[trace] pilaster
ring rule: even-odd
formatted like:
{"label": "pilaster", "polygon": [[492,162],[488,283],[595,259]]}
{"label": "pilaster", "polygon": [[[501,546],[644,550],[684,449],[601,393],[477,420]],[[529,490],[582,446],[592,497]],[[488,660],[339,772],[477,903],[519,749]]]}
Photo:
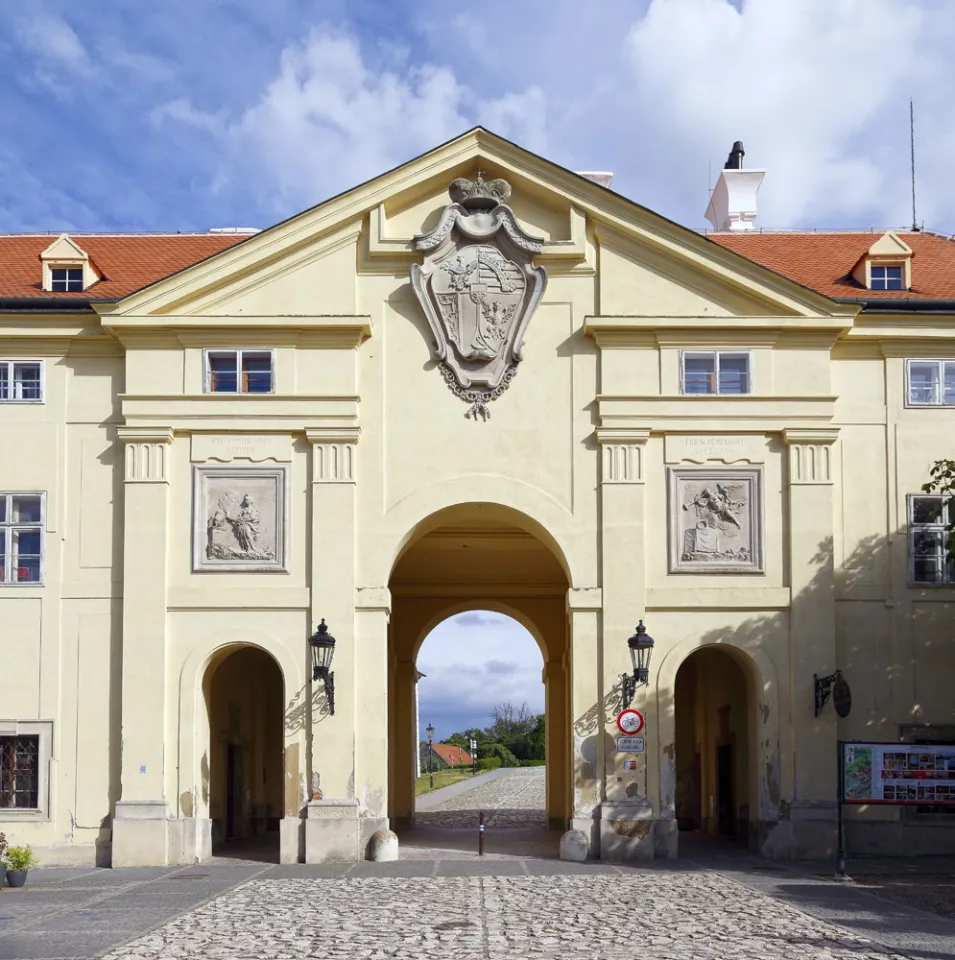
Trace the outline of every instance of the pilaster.
{"label": "pilaster", "polygon": [[[632,670],[626,641],[644,614],[646,591],[646,546],[644,460],[650,430],[629,428],[601,428],[596,432],[602,459],[601,491],[602,602],[602,719],[604,762],[603,805],[601,816],[601,858],[628,859],[653,855],[652,831],[658,776],[647,777],[656,762],[655,738],[645,738],[652,753],[625,755],[616,752],[616,715],[622,707],[619,676]],[[610,843],[621,817],[627,821],[627,843]],[[647,687],[639,687],[632,705],[646,714]]]}
{"label": "pilaster", "polygon": [[[310,749],[310,775],[312,799],[325,802],[315,823],[327,821],[325,806],[334,810],[335,833],[345,829],[339,821],[354,817],[356,832],[359,807],[356,801],[356,722],[357,650],[355,596],[355,448],[360,432],[357,427],[306,429],[306,437],[312,446],[310,497],[311,516],[310,615],[312,631],[323,617],[337,642],[332,667],[335,677],[335,711],[333,715],[321,681],[311,683]],[[315,820],[310,805],[306,836],[306,862],[319,862],[341,853],[336,843],[335,851],[322,849],[324,829],[310,824]]]}
{"label": "pilaster", "polygon": [[815,718],[813,674],[827,675],[840,665],[836,663],[833,550],[833,496],[832,473],[833,449],[839,430],[829,429],[784,430],[783,438],[789,449],[789,562],[792,592],[790,624],[790,645],[794,774],[794,797],[790,810],[793,857],[822,857],[834,851],[837,785],[836,766],[837,720],[831,706]]}
{"label": "pilaster", "polygon": [[588,848],[591,856],[599,856],[599,812],[604,779],[603,721],[604,711],[601,695],[602,686],[599,671],[599,655],[601,592],[599,588],[569,590],[567,604],[570,630],[571,714],[572,731],[571,766],[573,779],[572,816],[571,828],[582,831],[588,837]]}
{"label": "pilaster", "polygon": [[383,720],[388,717],[388,626],[391,609],[390,591],[386,588],[357,588],[355,603],[355,645],[356,663],[361,665],[354,675],[356,710],[355,787],[359,806],[362,852],[376,830],[388,828],[388,741],[383,730]]}
{"label": "pilaster", "polygon": [[112,866],[156,865],[169,863],[171,852],[169,822],[170,813],[164,791],[166,612],[169,449],[174,437],[170,427],[131,428],[119,427],[116,434],[125,447],[124,564],[121,799],[116,804],[113,826]]}

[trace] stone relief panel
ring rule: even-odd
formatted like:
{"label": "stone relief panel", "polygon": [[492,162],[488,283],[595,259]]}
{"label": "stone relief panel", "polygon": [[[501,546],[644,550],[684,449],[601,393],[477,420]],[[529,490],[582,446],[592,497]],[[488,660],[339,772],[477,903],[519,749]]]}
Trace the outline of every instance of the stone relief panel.
{"label": "stone relief panel", "polygon": [[194,470],[193,570],[198,571],[286,572],[288,560],[287,468],[197,466]]}
{"label": "stone relief panel", "polygon": [[762,469],[700,468],[669,468],[669,569],[671,573],[764,573],[762,513]]}

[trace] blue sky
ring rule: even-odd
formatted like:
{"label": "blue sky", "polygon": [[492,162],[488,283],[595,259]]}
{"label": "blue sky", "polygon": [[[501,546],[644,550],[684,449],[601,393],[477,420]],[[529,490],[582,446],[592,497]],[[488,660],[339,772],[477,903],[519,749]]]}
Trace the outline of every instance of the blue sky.
{"label": "blue sky", "polygon": [[760,196],[760,225],[773,228],[902,226],[911,218],[908,181],[908,97],[915,97],[918,129],[919,217],[927,227],[955,232],[955,180],[949,175],[955,151],[955,57],[955,5],[946,0],[604,0],[584,7],[569,0],[449,4],[444,0],[154,0],[150,4],[83,0],[0,0],[0,230],[205,230],[212,226],[266,226],[479,123],[574,169],[614,170],[617,190],[691,227],[702,227],[708,187],[735,139],[744,139],[748,163],[769,169]]}

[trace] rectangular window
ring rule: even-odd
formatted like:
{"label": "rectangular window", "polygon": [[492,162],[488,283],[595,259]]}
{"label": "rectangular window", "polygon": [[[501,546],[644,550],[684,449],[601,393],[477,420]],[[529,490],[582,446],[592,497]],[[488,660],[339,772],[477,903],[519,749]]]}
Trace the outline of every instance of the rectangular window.
{"label": "rectangular window", "polygon": [[0,584],[41,584],[43,580],[43,553],[44,493],[0,493]]}
{"label": "rectangular window", "polygon": [[0,402],[44,402],[44,374],[42,361],[24,361],[0,360]]}
{"label": "rectangular window", "polygon": [[904,269],[901,265],[885,266],[878,266],[872,265],[870,269],[871,273],[871,290],[904,290]]}
{"label": "rectangular window", "polygon": [[907,361],[907,400],[910,405],[930,405],[955,406],[955,360],[912,359]]}
{"label": "rectangular window", "polygon": [[683,352],[682,357],[682,390],[684,394],[730,394],[737,395],[750,393],[750,354],[745,352],[733,352],[711,351],[709,352]]}
{"label": "rectangular window", "polygon": [[51,291],[56,292],[80,292],[84,289],[83,282],[83,267],[70,267],[68,268],[51,268]]}
{"label": "rectangular window", "polygon": [[949,518],[950,502],[944,502],[941,496],[909,495],[908,500],[909,522],[909,541],[911,572],[911,583],[916,584],[942,584],[955,582],[955,569],[946,559],[947,532],[945,528]]}
{"label": "rectangular window", "polygon": [[271,393],[273,381],[273,352],[269,350],[238,350],[234,351],[206,351],[206,392],[243,393]]}
{"label": "rectangular window", "polygon": [[13,736],[0,736],[0,808],[38,809],[40,805],[39,787],[40,781],[40,735],[15,735]]}

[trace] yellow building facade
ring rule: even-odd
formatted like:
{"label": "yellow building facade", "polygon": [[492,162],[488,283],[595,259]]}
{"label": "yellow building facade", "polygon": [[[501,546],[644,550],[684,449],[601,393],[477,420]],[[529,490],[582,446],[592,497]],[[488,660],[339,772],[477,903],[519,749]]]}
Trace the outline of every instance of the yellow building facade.
{"label": "yellow building facade", "polygon": [[[945,564],[911,533],[926,505],[915,499],[955,417],[945,398],[955,305],[865,307],[866,291],[835,298],[668,220],[480,129],[270,229],[191,257],[181,270],[117,297],[99,293],[117,272],[80,237],[41,246],[34,297],[0,297],[0,412],[3,581],[0,585],[0,831],[35,848],[44,861],[145,865],[201,862],[221,839],[276,833],[284,862],[362,859],[375,830],[414,825],[416,651],[432,627],[469,608],[503,611],[526,625],[543,650],[547,721],[547,815],[552,828],[582,830],[594,858],[675,857],[682,828],[721,834],[772,857],[826,857],[836,848],[837,740],[955,739],[953,588]],[[881,806],[847,813],[850,852],[952,851],[952,828],[943,810]],[[645,754],[616,752],[623,675],[631,670],[627,639],[642,619],[655,640],[649,680],[632,702],[646,716]],[[898,263],[911,290],[919,287],[920,250],[893,234],[865,247],[860,286]],[[852,688],[852,712],[841,720],[830,703],[816,715],[814,678],[840,670]],[[333,687],[314,676],[309,639],[323,618],[336,638]]]}

